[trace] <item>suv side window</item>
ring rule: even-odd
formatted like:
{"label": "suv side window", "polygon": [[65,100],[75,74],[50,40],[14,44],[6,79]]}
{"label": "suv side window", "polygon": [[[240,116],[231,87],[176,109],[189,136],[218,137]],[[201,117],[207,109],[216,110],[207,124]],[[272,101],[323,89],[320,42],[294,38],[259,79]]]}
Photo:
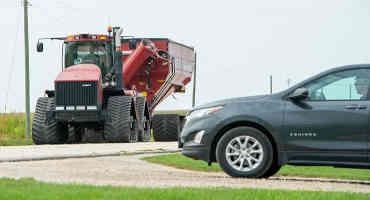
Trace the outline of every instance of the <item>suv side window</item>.
{"label": "suv side window", "polygon": [[307,88],[309,92],[308,100],[315,101],[347,100],[369,100],[368,95],[369,91],[370,77],[370,69],[354,69],[352,70],[348,70],[332,73],[311,82],[304,87]]}

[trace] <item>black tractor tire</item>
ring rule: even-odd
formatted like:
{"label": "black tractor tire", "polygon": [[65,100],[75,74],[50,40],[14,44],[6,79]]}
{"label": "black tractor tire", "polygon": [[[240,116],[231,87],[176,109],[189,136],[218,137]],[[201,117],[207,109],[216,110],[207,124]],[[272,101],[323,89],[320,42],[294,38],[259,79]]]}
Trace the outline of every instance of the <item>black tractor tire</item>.
{"label": "black tractor tire", "polygon": [[142,124],[142,129],[139,129],[138,132],[138,141],[143,142],[149,142],[151,137],[151,132],[150,121],[149,112],[144,112],[147,110],[146,99],[145,97],[137,97],[136,100],[136,109],[138,113],[139,117],[139,118],[138,122]]}
{"label": "black tractor tire", "polygon": [[137,129],[134,115],[135,111],[134,111],[132,106],[133,100],[132,102],[132,97],[128,96],[113,96],[108,99],[107,108],[107,114],[108,116],[105,122],[104,127],[104,137],[106,141],[111,142],[126,142],[131,143],[136,142],[138,138],[137,135]]}
{"label": "black tractor tire", "polygon": [[154,115],[152,122],[153,134],[154,140],[157,141],[177,141],[180,133],[181,128],[181,124],[179,115],[173,114],[162,114],[158,115]]}
{"label": "black tractor tire", "polygon": [[53,112],[55,109],[55,105],[54,98],[44,97],[40,97],[37,101],[36,109],[33,120],[32,129],[32,138],[34,143],[38,145],[43,144],[61,144],[67,141],[68,134],[68,130],[67,125],[62,124],[57,122],[53,116]]}
{"label": "black tractor tire", "polygon": [[[250,127],[236,127],[226,132],[220,139],[217,144],[216,151],[216,158],[221,168],[229,175],[233,177],[256,178],[263,178],[267,171],[271,168],[273,159],[273,148],[268,138],[260,131],[254,128]],[[237,142],[233,143],[234,139],[240,138],[244,138],[244,141],[239,143],[247,143],[245,136],[252,137],[255,145],[256,141],[260,144],[254,147],[259,149],[256,150],[262,150],[262,153],[257,153],[258,155],[257,161],[250,161],[253,166],[253,164],[257,165],[248,170],[244,171],[235,168],[241,165],[243,168],[246,164],[250,166],[248,161],[252,154],[245,154],[243,155],[240,153],[234,157],[229,156],[229,162],[226,155],[226,150],[229,143],[238,145]],[[249,147],[248,149],[248,144],[243,152],[247,152],[249,148],[253,148],[250,143]],[[238,151],[235,150],[234,152],[227,152],[231,155]],[[237,149],[241,149],[245,148],[240,145]],[[234,150],[236,146],[233,146]],[[232,163],[236,165],[232,166]],[[249,142],[251,139],[248,139]],[[256,164],[257,162],[260,164]]]}

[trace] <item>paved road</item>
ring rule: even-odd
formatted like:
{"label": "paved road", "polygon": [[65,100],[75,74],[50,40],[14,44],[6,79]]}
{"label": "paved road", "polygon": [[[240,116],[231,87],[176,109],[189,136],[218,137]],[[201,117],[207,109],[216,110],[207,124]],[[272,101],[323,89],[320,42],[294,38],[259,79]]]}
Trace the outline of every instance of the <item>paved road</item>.
{"label": "paved road", "polygon": [[142,142],[140,143],[111,143],[89,144],[78,144],[56,145],[36,145],[22,146],[0,147],[0,162],[18,161],[41,160],[53,159],[72,158],[90,157],[111,156],[115,156],[124,154],[143,153],[166,152],[170,152],[179,151],[178,147],[176,142]]}
{"label": "paved road", "polygon": [[241,179],[231,178],[223,173],[216,173],[196,172],[178,169],[145,162],[140,158],[151,154],[142,154],[138,155],[126,155],[105,157],[85,158],[78,158],[54,160],[25,161],[19,162],[4,162],[0,163],[0,177],[9,177],[13,178],[32,177],[40,181],[64,183],[78,183],[98,185],[132,186],[139,187],[233,187],[240,188],[244,187],[253,188],[282,189],[306,190],[363,192],[370,193],[370,181],[368,184],[332,182],[328,180],[320,181],[313,179],[302,179],[288,178],[284,180],[277,178],[264,179],[260,180],[252,179]]}

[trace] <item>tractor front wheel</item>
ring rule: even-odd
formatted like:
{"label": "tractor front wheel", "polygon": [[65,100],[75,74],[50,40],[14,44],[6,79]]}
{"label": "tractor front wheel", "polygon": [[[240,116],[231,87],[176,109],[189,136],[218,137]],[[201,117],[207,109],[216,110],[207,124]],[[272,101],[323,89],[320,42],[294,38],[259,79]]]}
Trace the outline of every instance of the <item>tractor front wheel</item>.
{"label": "tractor front wheel", "polygon": [[135,112],[132,105],[133,101],[132,102],[132,97],[126,96],[113,96],[108,99],[107,112],[108,116],[104,126],[104,135],[105,139],[109,142],[136,142],[138,138],[137,127],[136,121],[134,117],[135,116],[134,112]]}
{"label": "tractor front wheel", "polygon": [[57,122],[54,117],[53,112],[55,108],[54,98],[44,97],[40,97],[37,101],[36,109],[33,120],[32,131],[32,138],[34,143],[38,145],[41,144],[61,144],[66,142],[68,137],[68,129],[67,125]]}

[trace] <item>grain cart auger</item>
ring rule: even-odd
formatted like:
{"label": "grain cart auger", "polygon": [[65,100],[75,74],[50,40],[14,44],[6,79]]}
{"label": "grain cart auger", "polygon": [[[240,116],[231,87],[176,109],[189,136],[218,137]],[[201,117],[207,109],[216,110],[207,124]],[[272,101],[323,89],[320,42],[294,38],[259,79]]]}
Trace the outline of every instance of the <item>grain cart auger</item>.
{"label": "grain cart auger", "polygon": [[[167,97],[175,92],[183,92],[185,85],[190,82],[193,68],[195,64],[195,54],[193,48],[164,38],[132,38],[121,37],[122,29],[118,27],[109,28],[107,34],[78,34],[65,37],[40,39],[37,44],[37,52],[43,52],[43,39],[54,39],[63,41],[63,70],[58,75],[54,83],[54,90],[45,90],[45,97],[40,97],[37,101],[32,130],[32,137],[35,144],[53,144],[103,141],[108,142],[126,142],[149,141],[151,137],[151,128],[154,132],[154,137],[162,140],[177,139],[181,125],[181,116],[173,115],[164,115],[162,120],[152,121],[152,114],[156,106]],[[162,137],[169,134],[169,137]]]}

